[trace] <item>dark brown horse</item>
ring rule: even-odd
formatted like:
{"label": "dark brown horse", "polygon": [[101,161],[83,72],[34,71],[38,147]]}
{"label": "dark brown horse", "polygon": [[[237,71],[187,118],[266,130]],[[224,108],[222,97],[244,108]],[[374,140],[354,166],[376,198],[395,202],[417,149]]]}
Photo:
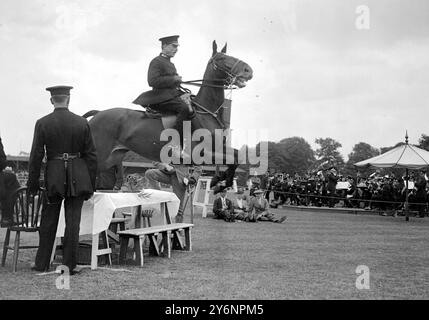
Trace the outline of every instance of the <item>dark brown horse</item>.
{"label": "dark brown horse", "polygon": [[[99,170],[105,170],[113,165],[121,162],[126,152],[131,150],[153,161],[159,161],[161,149],[169,142],[160,140],[161,133],[165,128],[165,122],[161,118],[148,116],[147,112],[122,108],[113,108],[102,111],[91,111],[86,113],[84,117],[94,116],[89,122],[97,152]],[[248,64],[236,58],[226,55],[226,46],[218,53],[215,40],[213,43],[213,53],[207,65],[202,82],[201,87],[193,100],[193,106],[197,114],[191,121],[192,129],[204,128],[213,133],[217,129],[226,129],[225,120],[225,109],[221,107],[225,99],[224,90],[233,86],[241,88],[245,86],[246,82],[252,78],[253,72]],[[226,174],[214,180],[213,185],[220,179],[227,179],[227,186],[231,186],[234,173],[237,166],[236,160],[234,164],[229,164]],[[188,82],[196,85],[197,80]]]}

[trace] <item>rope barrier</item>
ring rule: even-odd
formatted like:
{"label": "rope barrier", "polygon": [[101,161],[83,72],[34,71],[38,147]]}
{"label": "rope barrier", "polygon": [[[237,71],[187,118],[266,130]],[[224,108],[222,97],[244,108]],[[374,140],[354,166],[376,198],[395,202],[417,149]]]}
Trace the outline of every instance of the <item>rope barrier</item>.
{"label": "rope barrier", "polygon": [[[406,202],[404,201],[389,201],[373,199],[369,199],[353,198],[354,197],[347,198],[336,196],[328,196],[312,194],[293,192],[278,191],[265,189],[260,189],[266,192],[268,192],[267,191],[279,194],[304,197],[312,198],[310,197],[321,199],[328,199],[342,201],[364,202],[368,202],[369,204],[374,203],[378,203],[393,204],[402,205]],[[408,202],[408,205],[420,205],[420,206],[428,204],[428,200],[424,202]]]}

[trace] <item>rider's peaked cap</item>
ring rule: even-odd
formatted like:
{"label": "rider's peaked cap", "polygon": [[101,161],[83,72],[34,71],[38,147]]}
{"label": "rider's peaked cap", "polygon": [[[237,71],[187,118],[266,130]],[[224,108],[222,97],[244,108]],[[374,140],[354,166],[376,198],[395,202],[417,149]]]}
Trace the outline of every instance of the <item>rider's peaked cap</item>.
{"label": "rider's peaked cap", "polygon": [[51,96],[58,95],[70,95],[70,90],[74,88],[70,86],[59,85],[57,86],[52,86],[45,89],[51,93]]}
{"label": "rider's peaked cap", "polygon": [[169,36],[160,38],[159,40],[164,46],[164,44],[166,45],[174,43],[178,44],[178,41],[179,35],[172,35],[174,36]]}

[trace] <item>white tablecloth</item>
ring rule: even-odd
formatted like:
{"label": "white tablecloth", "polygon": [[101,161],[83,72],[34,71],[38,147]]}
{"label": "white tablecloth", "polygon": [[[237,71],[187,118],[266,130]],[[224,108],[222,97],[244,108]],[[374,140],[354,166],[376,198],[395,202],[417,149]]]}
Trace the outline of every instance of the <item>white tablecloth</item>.
{"label": "white tablecloth", "polygon": [[[141,205],[143,209],[148,207],[156,209],[152,221],[152,225],[164,224],[160,209],[160,204],[166,201],[169,214],[172,221],[177,214],[180,205],[180,201],[174,193],[159,190],[149,189],[145,189],[146,193],[151,194],[147,197],[141,197],[136,193],[111,193],[95,192],[92,198],[84,202],[82,209],[80,228],[80,235],[93,235],[101,232],[107,230],[113,217],[115,210],[121,208],[126,208]],[[64,208],[62,204],[56,237],[63,237],[65,228]]]}

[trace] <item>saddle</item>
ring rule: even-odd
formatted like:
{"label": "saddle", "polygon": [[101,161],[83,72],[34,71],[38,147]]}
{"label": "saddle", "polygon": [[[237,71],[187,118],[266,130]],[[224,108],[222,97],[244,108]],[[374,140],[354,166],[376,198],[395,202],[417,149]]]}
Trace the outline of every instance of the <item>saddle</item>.
{"label": "saddle", "polygon": [[[175,113],[170,111],[161,112],[158,108],[158,104],[145,104],[147,105],[139,104],[146,110],[144,111],[143,111],[146,117],[156,119],[161,119],[161,120],[163,124],[164,128],[173,128],[175,125],[177,117]],[[187,95],[185,94],[180,97],[188,104],[191,104],[191,108],[192,106],[192,101],[195,97],[195,95]],[[191,115],[192,119],[195,115],[195,110],[192,117]]]}

